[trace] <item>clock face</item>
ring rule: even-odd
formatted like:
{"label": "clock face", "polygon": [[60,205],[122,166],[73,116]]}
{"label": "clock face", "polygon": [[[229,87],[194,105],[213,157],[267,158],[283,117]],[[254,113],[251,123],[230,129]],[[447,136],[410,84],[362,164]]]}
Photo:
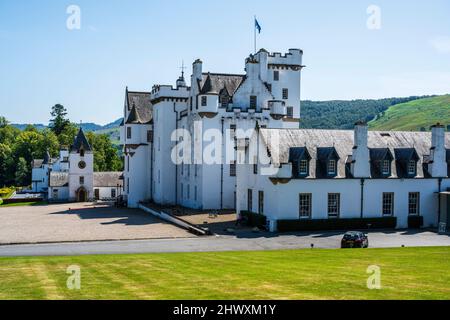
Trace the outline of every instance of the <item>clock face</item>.
{"label": "clock face", "polygon": [[86,164],[85,161],[80,161],[78,164],[79,168],[82,169],[86,168]]}

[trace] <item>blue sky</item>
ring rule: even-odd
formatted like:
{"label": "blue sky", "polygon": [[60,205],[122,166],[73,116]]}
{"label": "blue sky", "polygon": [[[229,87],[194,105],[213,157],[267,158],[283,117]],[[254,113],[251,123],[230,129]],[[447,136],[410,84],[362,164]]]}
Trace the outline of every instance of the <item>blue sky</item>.
{"label": "blue sky", "polygon": [[[389,0],[304,1],[270,0],[249,1],[235,0],[220,1],[208,0],[183,1],[135,0],[122,1],[116,0],[0,0],[0,115],[6,116],[11,122],[30,123],[48,123],[50,106],[60,102],[66,106],[72,121],[94,122],[105,124],[121,116],[126,85],[132,90],[150,90],[153,84],[173,84],[179,74],[182,59],[190,69],[193,60],[200,57],[204,63],[204,71],[242,73],[246,56],[253,51],[253,15],[257,15],[263,29],[258,39],[258,47],[263,47],[270,51],[285,51],[290,48],[303,48],[305,67],[302,82],[302,99],[320,100],[366,98],[450,93],[450,2],[446,0],[423,1]],[[67,7],[74,4],[81,8],[81,30],[66,29]],[[381,8],[381,30],[367,29],[367,7],[373,4]]]}

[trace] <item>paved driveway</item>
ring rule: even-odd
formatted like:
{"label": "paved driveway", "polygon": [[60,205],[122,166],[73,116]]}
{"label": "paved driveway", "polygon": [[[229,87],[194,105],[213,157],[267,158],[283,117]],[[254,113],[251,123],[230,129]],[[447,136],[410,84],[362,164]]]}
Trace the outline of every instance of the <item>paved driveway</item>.
{"label": "paved driveway", "polygon": [[105,205],[81,204],[58,204],[56,205],[12,207],[0,208],[0,244],[63,242],[109,240],[151,239],[193,237],[189,232],[162,221],[140,210],[121,208],[116,208]]}
{"label": "paved driveway", "polygon": [[[302,233],[285,235],[261,234],[241,234],[237,236],[218,236],[177,239],[160,239],[150,240],[116,241],[51,244],[25,245],[0,246],[0,256],[31,256],[109,254],[148,253],[173,252],[192,252],[264,250],[295,249],[309,248],[312,242],[315,248],[338,248],[343,233],[325,232],[310,234]],[[411,246],[450,246],[450,235],[438,235],[432,232],[422,232],[416,233],[397,231],[399,232],[374,232],[368,233],[372,248]]]}

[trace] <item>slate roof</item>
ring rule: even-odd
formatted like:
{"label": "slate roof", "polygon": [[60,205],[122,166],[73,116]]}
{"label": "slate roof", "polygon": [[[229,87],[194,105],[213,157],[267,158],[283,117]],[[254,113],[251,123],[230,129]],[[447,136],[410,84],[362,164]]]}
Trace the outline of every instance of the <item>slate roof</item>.
{"label": "slate roof", "polygon": [[222,89],[225,88],[230,96],[233,96],[238,87],[239,87],[245,78],[245,75],[228,74],[210,73],[202,73],[202,80],[200,84],[200,94],[219,94]]}
{"label": "slate roof", "polygon": [[[335,147],[336,151],[340,158],[338,162],[338,174],[336,178],[342,178],[346,177],[346,160],[352,154],[352,150],[354,146],[354,134],[353,130],[329,130],[307,129],[260,129],[260,133],[272,157],[272,163],[277,164],[289,163],[289,149],[293,147],[302,147],[306,146],[313,160],[318,160],[317,149],[320,148]],[[369,149],[373,149],[384,148],[388,148],[393,156],[395,153],[395,149],[410,148],[414,148],[418,155],[417,176],[422,177],[426,176],[423,170],[423,159],[430,154],[431,142],[431,132],[405,132],[399,131],[391,132],[369,131],[368,136],[368,145]],[[310,161],[310,177],[315,179],[316,165],[316,161]],[[446,148],[450,150],[450,134],[446,133],[445,139]],[[392,176],[397,177],[396,166],[392,166]]]}
{"label": "slate roof", "polygon": [[[132,112],[133,106],[136,110],[137,116],[133,116],[131,119],[132,123],[147,124],[152,121],[152,113],[151,94],[148,92],[133,92],[127,90],[126,95],[127,95],[126,99],[127,99],[128,110]],[[126,122],[127,124],[129,119],[128,118]]]}
{"label": "slate roof", "polygon": [[82,148],[86,151],[92,151],[92,149],[82,129],[81,127],[76,137],[72,146],[71,147],[71,151],[78,151]]}
{"label": "slate roof", "polygon": [[117,187],[117,185],[122,186],[123,184],[123,173],[121,172],[94,172],[94,187]]}
{"label": "slate roof", "polygon": [[142,120],[141,120],[139,115],[135,106],[133,106],[131,110],[126,123],[129,124],[143,124]]}
{"label": "slate roof", "polygon": [[69,173],[67,172],[52,172],[54,171],[50,172],[50,179],[49,183],[50,187],[67,187],[69,183]]}
{"label": "slate roof", "polygon": [[42,167],[44,160],[42,159],[34,159],[32,162],[32,168],[36,168],[34,169],[40,168]]}

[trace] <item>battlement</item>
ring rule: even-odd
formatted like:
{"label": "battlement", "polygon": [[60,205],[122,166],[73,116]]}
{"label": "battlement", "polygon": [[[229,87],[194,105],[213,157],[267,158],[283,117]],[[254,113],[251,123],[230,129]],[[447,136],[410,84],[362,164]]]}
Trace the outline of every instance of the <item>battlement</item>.
{"label": "battlement", "polygon": [[176,88],[171,85],[155,85],[152,87],[151,96],[151,100],[153,100],[163,98],[187,98],[189,95],[189,88],[187,87],[178,87]]}
{"label": "battlement", "polygon": [[302,61],[303,51],[300,49],[289,49],[289,52],[284,54],[277,52],[270,53],[264,49],[260,49],[256,55],[258,61],[262,62],[267,60],[267,64],[278,65],[301,66],[302,66]]}

